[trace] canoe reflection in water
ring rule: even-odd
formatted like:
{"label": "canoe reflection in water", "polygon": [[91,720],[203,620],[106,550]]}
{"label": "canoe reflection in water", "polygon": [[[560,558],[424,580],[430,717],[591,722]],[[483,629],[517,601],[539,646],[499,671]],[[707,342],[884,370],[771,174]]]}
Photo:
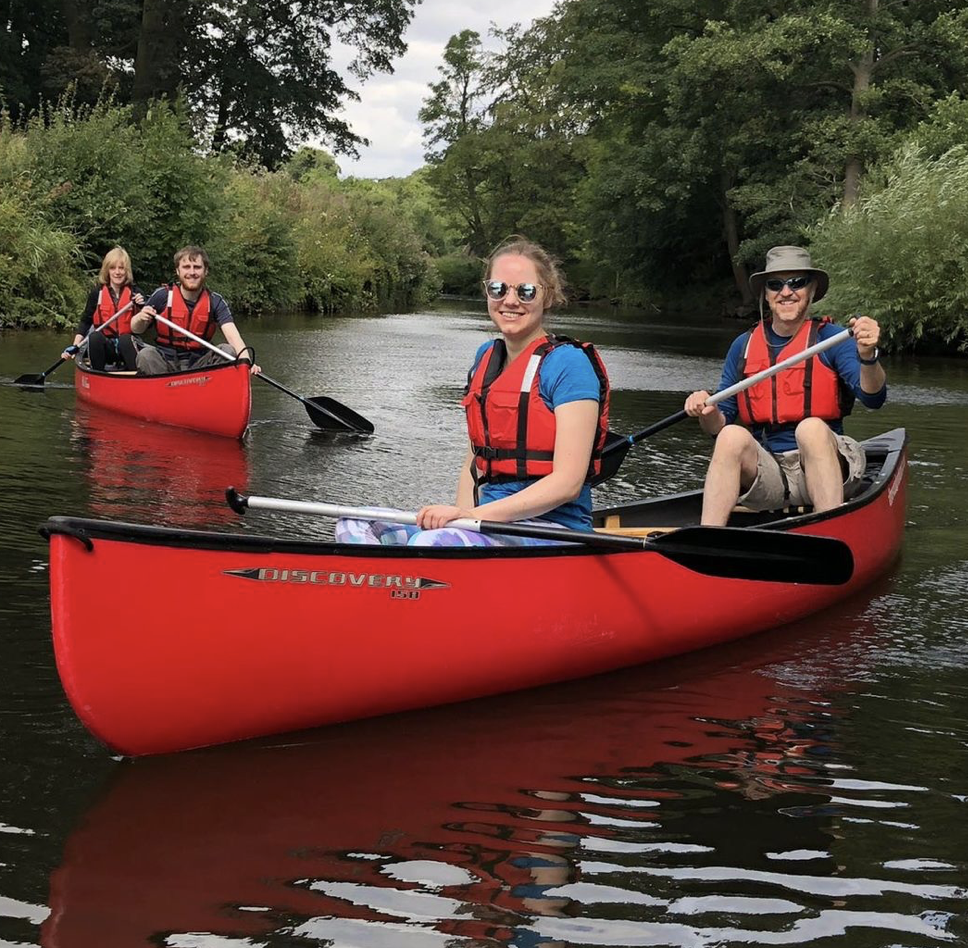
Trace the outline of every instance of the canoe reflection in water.
{"label": "canoe reflection in water", "polygon": [[72,424],[71,441],[83,446],[83,453],[87,460],[91,496],[89,508],[93,515],[181,527],[198,527],[234,524],[238,519],[225,507],[224,494],[226,485],[248,480],[248,462],[244,445],[239,441],[119,416],[104,409],[78,403]]}
{"label": "canoe reflection in water", "polygon": [[[781,926],[859,901],[874,918],[880,891],[851,890],[852,879],[821,889],[812,884],[846,874],[834,859],[837,814],[830,804],[839,706],[849,674],[860,674],[877,632],[859,619],[864,604],[853,603],[764,637],[651,666],[509,696],[342,725],[273,743],[266,740],[168,756],[124,761],[67,841],[61,866],[51,876],[50,915],[40,934],[47,948],[208,944],[198,932],[264,945],[551,946],[562,944],[716,944],[687,935],[740,925]],[[754,902],[785,906],[767,911],[748,907]]]}

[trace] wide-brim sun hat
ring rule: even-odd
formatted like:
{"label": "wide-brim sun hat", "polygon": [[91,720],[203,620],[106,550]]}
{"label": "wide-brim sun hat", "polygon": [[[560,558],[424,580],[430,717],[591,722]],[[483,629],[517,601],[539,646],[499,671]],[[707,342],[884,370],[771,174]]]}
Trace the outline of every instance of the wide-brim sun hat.
{"label": "wide-brim sun hat", "polygon": [[761,296],[765,282],[771,274],[795,272],[808,272],[814,275],[816,288],[813,297],[813,302],[819,301],[826,293],[829,286],[829,277],[826,271],[813,266],[809,252],[803,248],[794,246],[779,246],[771,248],[767,253],[764,270],[750,275],[749,285],[754,296]]}

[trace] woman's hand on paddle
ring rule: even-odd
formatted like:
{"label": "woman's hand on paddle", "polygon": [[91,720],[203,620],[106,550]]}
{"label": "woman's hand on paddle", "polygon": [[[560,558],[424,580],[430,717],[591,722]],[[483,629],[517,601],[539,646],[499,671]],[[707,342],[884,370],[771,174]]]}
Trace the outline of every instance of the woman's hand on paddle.
{"label": "woman's hand on paddle", "polygon": [[440,529],[455,519],[472,517],[472,512],[455,505],[436,504],[422,507],[417,514],[417,526],[423,529]]}
{"label": "woman's hand on paddle", "polygon": [[80,343],[83,341],[84,337],[82,334],[76,334],[71,345],[65,348],[61,354],[61,360],[74,359],[76,354],[79,350]]}
{"label": "woman's hand on paddle", "polygon": [[684,410],[689,417],[698,417],[702,415],[708,415],[716,410],[716,406],[707,404],[707,400],[711,397],[709,391],[702,390],[691,393],[686,399],[684,405]]}

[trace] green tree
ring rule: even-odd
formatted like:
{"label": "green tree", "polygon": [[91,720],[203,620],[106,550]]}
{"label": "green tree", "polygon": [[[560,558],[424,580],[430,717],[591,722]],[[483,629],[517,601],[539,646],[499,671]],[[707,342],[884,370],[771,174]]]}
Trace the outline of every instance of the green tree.
{"label": "green tree", "polygon": [[419,116],[425,125],[430,182],[442,204],[458,214],[464,223],[464,242],[471,256],[484,257],[499,240],[521,231],[564,257],[572,257],[576,242],[573,208],[575,191],[584,171],[583,141],[575,135],[575,124],[559,109],[555,83],[559,53],[554,41],[539,30],[524,31],[514,27],[491,32],[501,48],[485,54],[479,34],[467,30],[450,38],[445,51],[441,80],[432,86]]}
{"label": "green tree", "polygon": [[325,138],[335,150],[353,154],[362,141],[338,114],[344,102],[358,96],[332,64],[331,45],[338,38],[356,51],[349,75],[362,82],[376,71],[392,71],[392,61],[407,49],[402,38],[418,0],[304,0],[297,4],[273,0],[7,0],[0,22],[0,95],[17,120],[39,107],[43,98],[55,99],[71,86],[76,102],[93,104],[106,88],[134,106],[135,116],[144,116],[152,100],[176,101],[181,94],[190,105],[196,133],[216,151],[233,151],[273,169],[289,156],[292,146],[312,137]]}
{"label": "green tree", "polygon": [[480,34],[471,30],[465,30],[449,39],[444,51],[443,62],[438,68],[441,79],[430,86],[430,93],[419,113],[419,119],[425,125],[424,137],[427,148],[426,157],[431,167],[430,180],[443,202],[464,220],[466,242],[473,253],[484,254],[487,244],[481,188],[486,173],[477,159],[479,135],[484,127],[487,91],[485,86],[484,57]]}
{"label": "green tree", "polygon": [[884,3],[877,0],[796,0],[779,8],[768,0],[657,0],[632,5],[624,0],[564,0],[553,17],[533,29],[564,51],[554,80],[563,112],[572,116],[579,135],[588,140],[588,178],[581,190],[588,251],[604,274],[611,268],[623,296],[643,295],[650,287],[731,277],[737,292],[745,293],[748,262],[759,260],[768,244],[802,239],[811,222],[837,201],[853,202],[866,164],[890,154],[905,134],[931,113],[934,101],[966,85],[965,2]]}

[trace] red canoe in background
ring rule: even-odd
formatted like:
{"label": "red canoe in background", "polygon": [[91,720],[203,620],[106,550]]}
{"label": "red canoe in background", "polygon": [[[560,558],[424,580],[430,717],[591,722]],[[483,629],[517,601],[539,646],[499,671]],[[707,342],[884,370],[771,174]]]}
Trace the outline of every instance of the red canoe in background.
{"label": "red canoe in background", "polygon": [[210,366],[203,369],[155,376],[140,376],[117,372],[100,372],[79,364],[75,371],[75,388],[78,398],[90,404],[142,420],[238,439],[244,435],[249,422],[251,399],[249,365],[228,361],[224,365]]}
{"label": "red canoe in background", "polygon": [[[869,458],[863,493],[828,513],[736,514],[736,525],[835,538],[850,547],[855,565],[849,581],[835,586],[729,578],[689,568],[652,545],[635,551],[606,551],[578,545],[483,548],[377,547],[163,528],[66,517],[50,518],[42,530],[50,539],[50,581],[55,654],[62,683],[75,711],[90,731],[113,749],[127,755],[162,753],[452,702],[591,675],[717,644],[797,620],[845,598],[887,570],[900,550],[905,519],[906,447],[902,428],[865,442]],[[174,620],[169,610],[139,611],[136,617],[106,616],[86,607],[97,576],[135,572],[138,576],[191,576],[191,609]],[[601,525],[624,527],[675,527],[698,523],[702,493],[697,491],[596,512]]]}

